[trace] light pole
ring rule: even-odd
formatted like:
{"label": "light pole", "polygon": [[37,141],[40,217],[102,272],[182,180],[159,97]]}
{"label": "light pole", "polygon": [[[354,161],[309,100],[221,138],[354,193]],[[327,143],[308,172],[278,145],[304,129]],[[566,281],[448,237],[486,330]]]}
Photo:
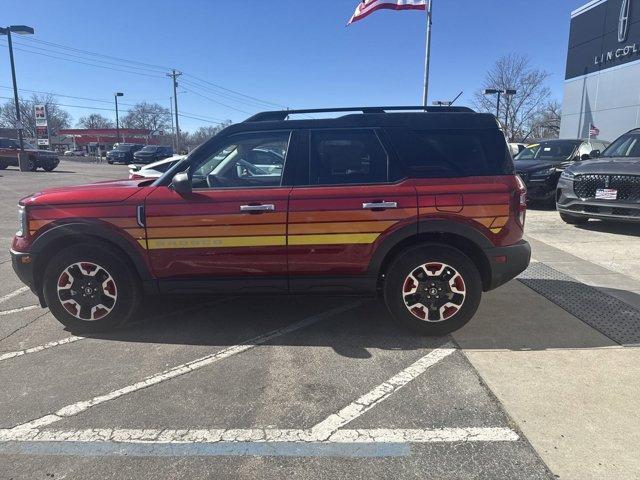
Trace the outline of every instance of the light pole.
{"label": "light pole", "polygon": [[117,143],[120,143],[120,134],[119,123],[118,102],[118,97],[122,97],[124,93],[120,92],[116,92],[114,95],[115,102],[116,122],[116,127]]}
{"label": "light pole", "polygon": [[8,42],[13,84],[15,106],[16,112],[16,119],[21,152],[24,150],[22,127],[20,115],[19,98],[16,77],[13,51],[11,33],[22,34],[20,35],[34,34],[34,28],[24,25],[14,25],[0,29],[0,35],[6,35]]}
{"label": "light pole", "polygon": [[[499,121],[500,111],[500,106],[501,96],[504,95],[510,97],[516,94],[518,92],[513,89],[485,89],[484,94],[489,95],[497,94],[496,117]],[[508,105],[505,114],[505,133],[507,128],[508,116]]]}

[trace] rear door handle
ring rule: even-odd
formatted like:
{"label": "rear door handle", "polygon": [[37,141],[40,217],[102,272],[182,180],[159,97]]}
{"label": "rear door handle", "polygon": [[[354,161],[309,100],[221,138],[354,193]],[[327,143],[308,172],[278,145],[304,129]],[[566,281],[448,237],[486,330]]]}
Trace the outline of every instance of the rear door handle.
{"label": "rear door handle", "polygon": [[379,202],[363,203],[362,206],[363,209],[370,210],[389,209],[393,209],[398,208],[398,206],[397,202],[386,202],[382,201],[384,202]]}
{"label": "rear door handle", "polygon": [[273,204],[265,204],[263,205],[241,205],[240,207],[240,211],[243,212],[260,212],[275,211],[275,205]]}

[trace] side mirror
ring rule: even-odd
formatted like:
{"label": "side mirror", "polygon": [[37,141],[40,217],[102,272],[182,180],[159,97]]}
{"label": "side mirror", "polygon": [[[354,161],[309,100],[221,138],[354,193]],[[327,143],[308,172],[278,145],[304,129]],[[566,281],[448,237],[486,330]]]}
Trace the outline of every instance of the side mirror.
{"label": "side mirror", "polygon": [[192,193],[192,186],[191,181],[187,172],[181,172],[176,174],[173,178],[172,182],[171,187],[174,191],[181,195],[187,195]]}
{"label": "side mirror", "polygon": [[580,156],[579,160],[582,161],[589,160],[591,158],[590,154],[584,154]]}
{"label": "side mirror", "polygon": [[592,158],[596,158],[600,157],[601,153],[601,151],[597,149],[590,152],[590,157]]}

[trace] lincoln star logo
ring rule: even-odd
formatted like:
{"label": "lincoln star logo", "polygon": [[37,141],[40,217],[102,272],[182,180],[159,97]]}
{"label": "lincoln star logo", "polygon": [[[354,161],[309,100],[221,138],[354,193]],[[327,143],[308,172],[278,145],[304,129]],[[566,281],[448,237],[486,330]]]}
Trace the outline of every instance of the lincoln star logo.
{"label": "lincoln star logo", "polygon": [[620,13],[618,29],[618,42],[622,43],[626,41],[627,39],[629,29],[631,8],[631,0],[623,0],[622,3]]}

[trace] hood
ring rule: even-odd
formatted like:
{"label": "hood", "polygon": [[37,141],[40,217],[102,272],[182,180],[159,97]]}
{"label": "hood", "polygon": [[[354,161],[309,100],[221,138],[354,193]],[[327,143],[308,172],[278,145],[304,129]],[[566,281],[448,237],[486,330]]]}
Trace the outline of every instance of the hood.
{"label": "hood", "polygon": [[142,179],[136,180],[124,180],[100,182],[91,184],[55,188],[47,189],[24,198],[19,203],[28,206],[61,205],[91,203],[115,203],[123,201],[140,191],[141,184],[148,180]]}
{"label": "hood", "polygon": [[599,158],[597,159],[587,160],[574,165],[569,170],[576,175],[581,174],[601,174],[640,175],[640,158]]}
{"label": "hood", "polygon": [[535,159],[519,160],[514,161],[515,168],[518,173],[526,173],[544,169],[552,167],[560,167],[562,168],[568,166],[571,162],[565,159],[561,158],[550,158],[552,159],[539,160]]}
{"label": "hood", "polygon": [[34,153],[38,155],[49,156],[57,155],[57,153],[53,151],[49,150],[37,149],[32,149],[24,148],[25,152],[32,153]]}

